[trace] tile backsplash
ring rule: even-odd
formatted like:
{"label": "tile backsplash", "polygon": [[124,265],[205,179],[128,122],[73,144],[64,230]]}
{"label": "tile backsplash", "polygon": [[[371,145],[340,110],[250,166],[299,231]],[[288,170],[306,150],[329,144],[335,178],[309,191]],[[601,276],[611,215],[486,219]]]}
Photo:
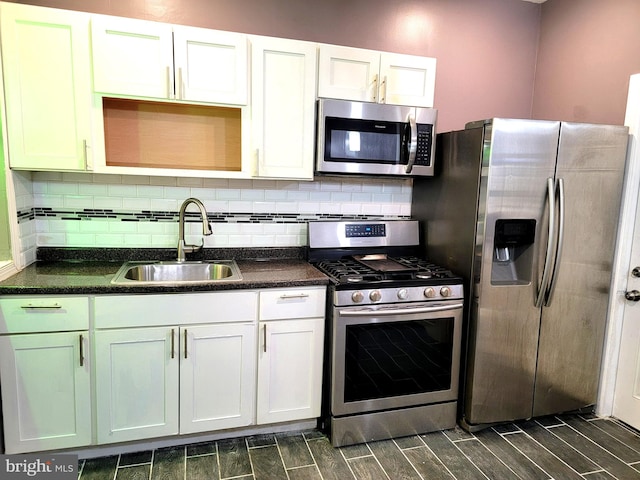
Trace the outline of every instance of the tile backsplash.
{"label": "tile backsplash", "polygon": [[[182,203],[187,197],[199,198],[206,207],[214,234],[205,238],[205,247],[280,246],[306,246],[306,223],[310,220],[324,219],[408,218],[411,214],[411,180],[387,178],[320,177],[313,181],[211,179],[90,174],[84,173],[36,172],[31,174],[20,172],[15,175],[16,197],[22,245],[29,264],[37,246],[98,247],[172,247],[176,245],[178,232],[177,214]],[[196,208],[190,205],[187,241],[193,243],[200,242],[201,225],[197,222]]]}

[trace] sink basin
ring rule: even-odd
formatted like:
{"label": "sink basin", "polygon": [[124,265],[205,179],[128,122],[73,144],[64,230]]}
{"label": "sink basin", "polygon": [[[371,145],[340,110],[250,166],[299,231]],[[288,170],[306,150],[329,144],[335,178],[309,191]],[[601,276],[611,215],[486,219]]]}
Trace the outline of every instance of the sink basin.
{"label": "sink basin", "polygon": [[118,270],[111,283],[116,284],[168,284],[201,283],[212,283],[224,281],[234,281],[243,280],[235,260],[218,260],[214,261],[194,261],[178,262],[174,261],[156,262],[127,262]]}

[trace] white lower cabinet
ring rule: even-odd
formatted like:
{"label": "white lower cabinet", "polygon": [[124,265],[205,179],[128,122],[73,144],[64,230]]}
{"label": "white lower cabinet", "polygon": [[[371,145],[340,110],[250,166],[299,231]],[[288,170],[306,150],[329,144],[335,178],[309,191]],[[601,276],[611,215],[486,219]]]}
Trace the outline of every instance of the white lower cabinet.
{"label": "white lower cabinet", "polygon": [[97,440],[99,444],[125,441],[178,434],[178,416],[179,394],[178,387],[179,371],[177,352],[172,351],[172,329],[165,327],[148,327],[140,328],[95,331]]}
{"label": "white lower cabinet", "polygon": [[225,324],[203,325],[181,329],[182,348],[180,363],[180,433],[191,433],[247,426],[253,423],[255,388],[255,341],[256,335],[254,322],[244,324]]}
{"label": "white lower cabinet", "polygon": [[194,294],[136,295],[95,298],[95,325],[97,441],[102,444],[247,426],[254,422],[257,293],[252,291],[236,291]]}
{"label": "white lower cabinet", "polygon": [[0,366],[5,453],[10,454],[85,446],[90,444],[92,439],[91,402],[88,321],[89,311],[87,298],[50,297],[34,298],[4,298],[0,301]]}
{"label": "white lower cabinet", "polygon": [[260,340],[258,359],[257,424],[264,424],[314,418],[320,416],[322,376],[325,299],[325,287],[313,287],[281,290],[262,291],[260,295]]}

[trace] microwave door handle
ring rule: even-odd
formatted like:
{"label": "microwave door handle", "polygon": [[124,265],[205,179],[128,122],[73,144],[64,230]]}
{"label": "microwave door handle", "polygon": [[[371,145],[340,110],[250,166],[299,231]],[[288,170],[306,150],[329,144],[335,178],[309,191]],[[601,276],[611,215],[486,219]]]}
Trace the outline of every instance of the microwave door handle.
{"label": "microwave door handle", "polygon": [[413,166],[415,162],[417,149],[417,127],[415,117],[413,114],[408,114],[408,123],[410,127],[410,136],[408,144],[408,161],[405,173],[408,174],[412,173]]}

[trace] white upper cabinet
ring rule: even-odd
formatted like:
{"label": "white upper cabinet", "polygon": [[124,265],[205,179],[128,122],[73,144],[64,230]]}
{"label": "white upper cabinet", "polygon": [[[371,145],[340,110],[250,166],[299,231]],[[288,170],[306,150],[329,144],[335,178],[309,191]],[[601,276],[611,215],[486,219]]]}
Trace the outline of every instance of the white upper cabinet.
{"label": "white upper cabinet", "polygon": [[93,16],[91,24],[94,84],[94,91],[98,93],[190,101],[243,105],[247,103],[248,78],[248,52],[246,35],[241,34],[117,17],[103,16]]}
{"label": "white upper cabinet", "polygon": [[171,26],[167,24],[116,17],[100,16],[93,16],[91,22],[93,73],[93,83],[95,92],[161,98],[171,98],[173,94],[173,46]]}
{"label": "white upper cabinet", "polygon": [[89,35],[89,14],[9,3],[1,3],[0,8],[0,23],[9,155],[10,167],[18,169],[45,170],[80,170],[91,169],[91,158],[88,154],[88,142],[91,136],[91,93]]}
{"label": "white upper cabinet", "polygon": [[224,103],[242,105],[247,104],[248,98],[248,42],[245,35],[235,33],[188,27],[173,26],[175,65],[175,94],[177,99],[217,103]]}
{"label": "white upper cabinet", "polygon": [[267,37],[251,37],[252,49],[252,137],[257,166],[253,174],[258,177],[313,179],[317,51],[316,44],[307,42]]}
{"label": "white upper cabinet", "polygon": [[319,51],[319,64],[318,93],[319,97],[414,106],[433,107],[436,63],[435,58],[406,55],[330,45],[321,45]]}

